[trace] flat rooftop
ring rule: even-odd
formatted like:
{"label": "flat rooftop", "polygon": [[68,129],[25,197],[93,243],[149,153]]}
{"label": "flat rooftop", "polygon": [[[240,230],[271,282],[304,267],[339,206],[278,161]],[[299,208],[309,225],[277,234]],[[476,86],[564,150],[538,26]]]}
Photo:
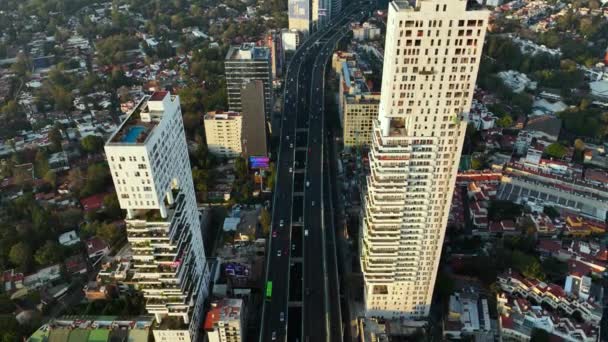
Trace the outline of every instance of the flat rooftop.
{"label": "flat rooftop", "polygon": [[270,50],[266,47],[259,47],[254,44],[256,43],[244,43],[237,46],[231,46],[226,56],[225,60],[229,61],[230,60],[238,61],[239,60],[268,60],[270,56]]}
{"label": "flat rooftop", "polygon": [[204,117],[204,120],[231,120],[242,116],[239,112],[229,111],[210,111],[212,112],[207,112]]}

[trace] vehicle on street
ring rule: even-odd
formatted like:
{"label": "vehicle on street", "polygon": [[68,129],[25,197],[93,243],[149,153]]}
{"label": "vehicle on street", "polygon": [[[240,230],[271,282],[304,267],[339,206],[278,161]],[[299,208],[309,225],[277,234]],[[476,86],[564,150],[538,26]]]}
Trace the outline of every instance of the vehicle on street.
{"label": "vehicle on street", "polygon": [[312,206],[315,206],[315,201],[312,201]]}
{"label": "vehicle on street", "polygon": [[293,172],[293,168],[291,166],[289,169],[290,174],[291,173]]}
{"label": "vehicle on street", "polygon": [[277,232],[275,231],[272,232],[272,237],[275,238],[276,238],[277,234]]}
{"label": "vehicle on street", "polygon": [[280,257],[281,257],[282,253],[282,251],[280,250],[277,251],[277,256]]}
{"label": "vehicle on street", "polygon": [[280,220],[279,226],[282,228],[284,225],[284,220]]}
{"label": "vehicle on street", "polygon": [[308,180],[306,183],[306,187],[309,187],[310,186],[310,182]]}
{"label": "vehicle on street", "polygon": [[308,230],[305,230],[305,236],[308,236]]}
{"label": "vehicle on street", "polygon": [[280,315],[280,321],[283,322],[284,320],[284,312],[281,312]]}
{"label": "vehicle on street", "polygon": [[292,142],[290,145],[290,148],[293,148],[294,146]]}
{"label": "vehicle on street", "polygon": [[276,340],[276,333],[274,330],[272,333],[272,339],[273,341]]}

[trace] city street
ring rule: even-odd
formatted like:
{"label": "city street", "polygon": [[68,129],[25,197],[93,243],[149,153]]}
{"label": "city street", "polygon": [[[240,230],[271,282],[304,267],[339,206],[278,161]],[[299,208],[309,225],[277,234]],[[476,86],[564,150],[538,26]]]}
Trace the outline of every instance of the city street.
{"label": "city street", "polygon": [[[323,161],[324,123],[323,119],[325,68],[337,43],[348,31],[348,26],[351,21],[358,18],[360,14],[353,15],[360,4],[352,4],[338,21],[308,38],[295,53],[288,67],[285,78],[284,101],[277,166],[277,177],[273,205],[270,243],[268,249],[266,285],[261,327],[260,341],[313,341],[340,340],[341,333],[339,297],[335,288],[330,297],[326,295],[329,289],[326,256],[331,253],[333,265],[334,251],[327,251],[325,242],[324,211],[330,209],[323,207]],[[332,287],[336,285],[332,279]]]}

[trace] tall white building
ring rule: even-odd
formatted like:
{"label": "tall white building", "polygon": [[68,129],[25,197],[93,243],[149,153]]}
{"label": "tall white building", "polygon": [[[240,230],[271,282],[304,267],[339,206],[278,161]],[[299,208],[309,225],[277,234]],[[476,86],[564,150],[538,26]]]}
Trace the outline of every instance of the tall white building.
{"label": "tall white building", "polygon": [[131,280],[144,295],[148,313],[156,315],[156,321],[161,322],[168,317],[182,321],[189,338],[196,341],[202,323],[203,303],[207,294],[209,279],[201,228],[201,216],[198,212],[180,106],[179,97],[163,91],[144,98],[131,112],[104,146],[121,208],[127,210],[126,226],[128,239],[133,250],[132,275]]}
{"label": "tall white building", "polygon": [[366,314],[391,319],[417,320],[426,317],[429,312],[456,175],[467,123],[463,121],[463,113],[468,112],[471,103],[489,15],[489,11],[466,11],[466,0],[418,0],[415,6],[400,0],[389,4],[381,96],[378,119],[374,124],[369,159],[371,172],[367,178],[362,217],[360,252],[362,270],[364,274]]}

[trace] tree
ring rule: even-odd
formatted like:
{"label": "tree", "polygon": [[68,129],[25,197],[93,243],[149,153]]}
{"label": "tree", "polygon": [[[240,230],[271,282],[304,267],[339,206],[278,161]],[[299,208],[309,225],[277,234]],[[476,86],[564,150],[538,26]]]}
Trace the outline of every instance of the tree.
{"label": "tree", "polygon": [[98,225],[96,233],[96,236],[105,241],[108,245],[112,246],[114,245],[125,237],[124,230],[119,228],[112,224],[107,223],[103,223]]}
{"label": "tree", "polygon": [[531,335],[531,337],[530,342],[548,342],[551,340],[550,335],[546,330],[538,328],[533,328]]}
{"label": "tree", "polygon": [[103,201],[104,211],[109,218],[113,220],[119,219],[123,217],[122,210],[120,206],[119,201],[115,192],[113,192],[105,196]]}
{"label": "tree", "polygon": [[81,196],[86,196],[98,193],[104,190],[107,185],[110,178],[109,168],[103,162],[98,164],[94,164],[89,166],[87,170],[86,182],[83,189],[82,188]]}
{"label": "tree", "polygon": [[38,149],[38,150],[35,157],[35,164],[34,164],[36,176],[40,178],[44,177],[50,169],[48,161],[48,157],[46,153],[41,149]]}
{"label": "tree", "polygon": [[551,206],[545,206],[543,209],[543,213],[550,217],[552,219],[554,219],[560,216],[560,214],[555,207]]}
{"label": "tree", "polygon": [[12,246],[9,252],[9,259],[13,264],[17,266],[23,271],[27,271],[32,261],[32,254],[31,247],[25,242],[19,242]]}
{"label": "tree", "polygon": [[235,166],[235,171],[238,179],[243,180],[243,179],[247,179],[248,176],[247,163],[244,157],[237,157],[234,164]]}
{"label": "tree", "polygon": [[44,177],[43,178],[45,182],[49,184],[53,189],[56,187],[57,177],[56,173],[54,171],[50,170],[44,175]]}
{"label": "tree", "polygon": [[91,154],[98,153],[103,149],[104,143],[103,139],[100,137],[94,135],[90,135],[85,137],[81,140],[81,145],[84,151]]}
{"label": "tree", "polygon": [[62,260],[64,256],[63,253],[63,248],[57,241],[47,240],[43,246],[36,251],[34,258],[37,264],[43,267],[55,264]]}
{"label": "tree", "polygon": [[62,140],[62,136],[60,131],[58,127],[54,126],[49,132],[48,137],[51,143],[51,148],[53,152],[58,152],[62,150],[62,146],[61,144]]}
{"label": "tree", "polygon": [[84,184],[84,177],[82,172],[79,167],[74,167],[76,168],[73,168],[69,171],[67,179],[70,187],[70,189],[74,190],[79,191],[83,188]]}
{"label": "tree", "polygon": [[270,231],[271,220],[271,216],[269,212],[266,208],[261,209],[260,218],[260,223],[262,227],[264,235],[268,235]]}
{"label": "tree", "polygon": [[554,157],[559,159],[563,158],[566,154],[568,150],[566,147],[558,143],[553,143],[551,144],[545,148],[544,153],[552,157]]}
{"label": "tree", "polygon": [[513,120],[511,116],[510,115],[506,115],[502,117],[497,121],[497,125],[500,127],[507,128],[513,125]]}

